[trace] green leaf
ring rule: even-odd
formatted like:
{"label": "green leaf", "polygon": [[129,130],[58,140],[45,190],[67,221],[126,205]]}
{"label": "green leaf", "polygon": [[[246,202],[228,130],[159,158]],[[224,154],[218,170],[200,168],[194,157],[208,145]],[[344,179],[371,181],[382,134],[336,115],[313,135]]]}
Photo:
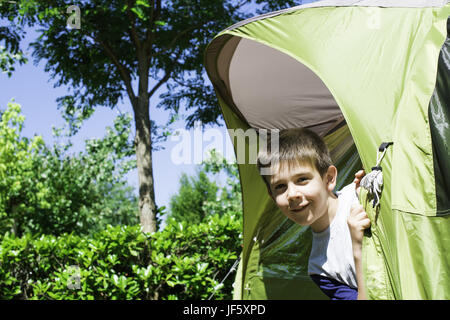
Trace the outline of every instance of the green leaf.
{"label": "green leaf", "polygon": [[130,9],[132,10],[131,11],[135,13],[138,17],[139,19],[144,20],[145,16],[145,14],[143,10],[139,7],[134,7]]}
{"label": "green leaf", "polygon": [[166,22],[162,21],[158,21],[160,20],[156,21],[155,20],[155,25],[161,26],[165,26],[168,24]]}
{"label": "green leaf", "polygon": [[150,7],[150,3],[149,5],[148,1],[142,0],[137,0],[136,3],[136,5],[140,5],[144,6],[148,8]]}

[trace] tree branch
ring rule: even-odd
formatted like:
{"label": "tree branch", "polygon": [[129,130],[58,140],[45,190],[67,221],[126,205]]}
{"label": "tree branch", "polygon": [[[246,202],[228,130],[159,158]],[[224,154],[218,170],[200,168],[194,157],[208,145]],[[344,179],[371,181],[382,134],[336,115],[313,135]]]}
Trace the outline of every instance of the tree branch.
{"label": "tree branch", "polygon": [[117,68],[125,84],[127,92],[134,105],[134,103],[136,99],[136,97],[132,88],[131,82],[131,78],[130,73],[123,64],[121,64],[111,48],[108,43],[99,38],[95,38],[100,44],[103,48],[108,56],[112,61]]}
{"label": "tree branch", "polygon": [[161,14],[161,0],[153,0],[152,2],[151,0],[150,20],[146,34],[146,39],[144,43],[144,50],[146,54],[150,55],[150,50],[152,46],[154,34],[154,29],[156,26],[156,22],[159,18]]}
{"label": "tree branch", "polygon": [[151,91],[149,91],[149,97],[151,97],[163,84],[169,80],[172,70],[168,71],[167,71],[162,79],[153,87]]}
{"label": "tree branch", "polygon": [[125,84],[126,90],[129,97],[132,103],[135,104],[137,98],[132,87],[130,73],[124,65],[120,63],[120,62],[110,46],[107,42],[102,40],[99,36],[92,35],[86,32],[82,29],[80,29],[83,34],[87,37],[91,39],[95,43],[99,43],[118,70],[121,77]]}
{"label": "tree branch", "polygon": [[[166,82],[169,80],[172,72],[175,68],[175,63],[173,63],[171,68],[168,70],[166,70],[166,72],[163,78],[150,90],[148,94],[150,98],[165,82]],[[174,59],[175,62],[178,60],[182,53],[180,50]]]}
{"label": "tree branch", "polygon": [[135,5],[135,1],[127,1],[127,6],[126,13],[127,11],[127,16],[130,22],[131,28],[132,29],[128,30],[131,40],[132,40],[136,47],[138,52],[139,52],[142,46],[136,31],[135,25],[134,21],[133,16],[130,10],[130,7]]}
{"label": "tree branch", "polygon": [[199,88],[189,85],[188,83],[182,82],[178,79],[174,78],[173,80],[179,85],[183,87],[186,87],[192,90],[196,90]]}
{"label": "tree branch", "polygon": [[158,52],[156,54],[152,54],[151,57],[155,57],[159,55],[162,52],[167,52],[173,48],[178,40],[189,32],[190,32],[204,25],[204,23],[200,23],[200,24],[195,25],[190,28],[184,30],[176,35],[172,40],[167,47],[162,49]]}
{"label": "tree branch", "polygon": [[161,0],[156,0],[156,6],[154,14],[153,21],[156,22],[159,18],[161,14]]}

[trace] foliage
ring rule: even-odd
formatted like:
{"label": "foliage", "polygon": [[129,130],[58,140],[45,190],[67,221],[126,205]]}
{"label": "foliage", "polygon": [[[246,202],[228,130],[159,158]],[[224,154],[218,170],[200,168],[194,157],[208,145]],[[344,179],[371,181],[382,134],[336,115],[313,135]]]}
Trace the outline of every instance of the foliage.
{"label": "foliage", "polygon": [[[263,14],[265,13],[292,7],[299,5],[301,5],[303,1],[299,0],[294,0],[276,1],[272,1],[256,0],[256,3],[262,5],[260,9],[256,11],[259,14]],[[319,1],[317,0],[311,0],[308,2]]]}
{"label": "foliage", "polygon": [[14,66],[15,63],[18,62],[21,64],[28,62],[24,55],[23,52],[19,52],[14,54],[8,51],[5,47],[1,46],[0,47],[0,71],[7,74],[10,77],[15,69]]}
{"label": "foliage", "polygon": [[[237,164],[228,162],[224,157],[220,155],[214,150],[212,150],[209,157],[197,170],[196,176],[182,175],[179,182],[180,186],[178,193],[170,198],[170,216],[178,221],[187,221],[193,223],[197,223],[203,221],[207,215],[216,214],[222,215],[228,213],[242,217],[242,211],[241,192]],[[208,177],[208,172],[217,175],[224,173],[228,176],[226,186],[222,187],[218,196],[219,187],[214,181],[210,181]]]}
{"label": "foliage", "polygon": [[9,26],[0,26],[0,71],[7,74],[10,77],[15,69],[13,65],[17,62],[20,64],[26,63],[27,59],[23,51],[19,48],[20,41],[23,37],[23,29],[18,25],[11,22],[14,20],[14,12],[12,3],[9,3],[0,1],[0,18],[3,18],[3,23],[9,23]]}
{"label": "foliage", "polygon": [[[205,222],[194,226],[185,222],[179,223],[171,219],[164,230],[151,234],[142,233],[139,226],[109,227],[89,238],[66,234],[59,237],[49,236],[33,237],[25,234],[21,239],[7,234],[2,240],[0,246],[0,299],[95,299],[104,300],[127,299],[207,299],[225,276],[237,257],[240,247],[241,221],[232,215],[213,215],[206,218]],[[232,299],[232,277],[228,277],[223,286],[217,288],[214,299]]]}
{"label": "foliage", "polygon": [[[133,160],[123,160],[133,155],[133,148],[129,141],[131,116],[120,116],[115,120],[114,128],[108,128],[105,138],[88,140],[86,144],[86,150],[75,155],[67,154],[72,143],[55,144],[51,147],[46,146],[40,136],[36,136],[31,139],[20,136],[25,118],[20,113],[20,105],[10,102],[0,118],[0,232],[10,231],[19,236],[25,233],[58,235],[67,232],[74,232],[78,234],[88,234],[103,228],[108,224],[135,224],[137,220],[137,201],[130,188],[126,186],[124,179],[125,174],[136,165]],[[54,130],[58,139],[63,139],[62,130]]]}
{"label": "foliage", "polygon": [[[170,218],[164,230],[156,233],[142,233],[140,226],[112,226],[108,223],[130,223],[126,203],[117,193],[125,192],[120,183],[122,175],[133,163],[119,161],[132,153],[128,140],[130,117],[119,117],[104,139],[91,140],[86,143],[86,151],[77,155],[68,155],[70,143],[55,144],[52,148],[47,147],[38,135],[31,139],[20,136],[24,120],[18,104],[11,102],[1,116],[0,129],[0,172],[3,179],[0,192],[2,209],[0,251],[0,299],[207,299],[214,291],[216,299],[232,299],[232,277],[228,278],[223,285],[218,286],[236,259],[240,248],[242,228],[240,217],[229,211],[207,215],[202,223],[180,222]],[[73,198],[78,198],[86,210],[77,213]],[[221,164],[211,161],[209,170],[219,170]],[[91,235],[83,237],[77,234],[90,229]],[[124,221],[117,213],[121,208],[125,214]],[[57,137],[64,138],[61,130],[55,130]],[[103,226],[94,229],[88,222]],[[108,208],[112,208],[109,214],[100,215]],[[103,195],[104,202],[95,195]],[[11,210],[12,204],[17,204],[15,209]],[[10,226],[15,232],[9,232]]]}
{"label": "foliage", "polygon": [[51,206],[46,203],[40,203],[43,201],[42,192],[47,192],[44,188],[33,183],[34,172],[33,174],[34,160],[44,148],[44,143],[41,137],[35,136],[32,140],[20,136],[23,126],[24,118],[20,113],[20,105],[13,103],[9,103],[7,109],[1,114],[0,125],[0,212],[1,226],[3,233],[6,227],[10,227],[16,229],[20,221],[16,221],[22,218],[24,206],[21,200],[23,197],[23,191],[29,189],[28,200],[32,203],[39,203],[43,206]]}
{"label": "foliage", "polygon": [[206,172],[218,175],[224,172],[227,178],[225,186],[221,188],[220,198],[215,201],[206,201],[203,206],[205,210],[211,214],[215,214],[216,213],[221,215],[227,213],[235,215],[242,219],[243,216],[242,211],[242,196],[240,180],[238,168],[236,162],[229,162],[219,153],[214,149],[210,151],[209,157],[201,164]]}
{"label": "foliage", "polygon": [[216,184],[209,180],[205,172],[199,170],[196,177],[188,177],[184,172],[179,180],[180,187],[177,194],[170,199],[170,216],[179,221],[189,221],[193,223],[198,223],[202,221],[209,212],[203,208],[203,204],[207,201],[215,201],[218,188]]}
{"label": "foliage", "polygon": [[[203,65],[203,54],[208,43],[221,30],[238,21],[251,16],[253,1],[219,0],[97,0],[93,1],[71,0],[17,0],[17,7],[0,12],[1,16],[12,17],[13,10],[19,13],[18,24],[39,27],[39,36],[32,44],[35,61],[45,61],[45,69],[56,81],[55,86],[65,85],[72,89],[69,94],[58,99],[59,105],[71,116],[77,115],[74,109],[80,110],[83,116],[91,114],[93,109],[99,106],[116,107],[118,101],[128,97],[134,113],[136,131],[135,142],[139,181],[139,206],[141,221],[146,231],[154,231],[156,227],[156,209],[151,162],[155,139],[165,139],[169,131],[158,128],[150,115],[150,99],[165,84],[168,94],[162,94],[160,106],[171,112],[170,120],[180,111],[181,102],[190,113],[187,118],[187,127],[192,126],[197,119],[205,124],[216,123],[221,116],[212,88],[206,83]],[[80,9],[74,16],[66,11],[73,4]],[[74,28],[68,27],[73,19],[80,21],[79,27]],[[281,6],[293,1],[271,0]]]}
{"label": "foliage", "polygon": [[[204,80],[203,55],[206,46],[217,33],[231,25],[252,16],[301,4],[300,0],[246,0],[242,1],[228,0],[172,0],[168,1],[154,0],[107,0],[84,1],[78,0],[17,0],[15,4],[4,4],[0,14],[15,23],[3,30],[14,30],[15,40],[21,34],[23,25],[39,26],[40,36],[33,44],[35,60],[46,59],[46,69],[56,81],[56,86],[67,85],[73,89],[73,93],[60,99],[60,103],[70,109],[74,107],[85,110],[100,106],[116,107],[118,101],[128,95],[130,99],[141,96],[142,92],[132,94],[131,81],[146,76],[154,81],[154,87],[144,93],[150,97],[166,82],[169,86],[167,92],[162,94],[160,106],[177,114],[182,100],[186,103],[186,110],[193,109],[192,113],[187,117],[187,127],[192,126],[197,119],[205,123],[217,123],[220,114],[211,85]],[[80,29],[67,27],[74,14],[66,11],[72,5],[80,7]],[[145,69],[149,69],[145,75],[139,72]]]}

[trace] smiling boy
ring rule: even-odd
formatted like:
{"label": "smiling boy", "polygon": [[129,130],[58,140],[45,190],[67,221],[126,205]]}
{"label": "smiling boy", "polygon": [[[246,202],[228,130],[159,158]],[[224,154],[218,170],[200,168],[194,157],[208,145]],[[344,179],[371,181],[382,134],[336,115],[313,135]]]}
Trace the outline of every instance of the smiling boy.
{"label": "smiling boy", "polygon": [[[313,237],[312,248],[308,264],[308,274],[324,293],[332,299],[348,300],[365,299],[365,290],[362,278],[361,259],[362,240],[364,229],[370,227],[370,221],[358,201],[356,189],[362,176],[360,171],[355,176],[355,181],[335,194],[334,189],[336,185],[337,169],[332,163],[327,146],[319,136],[306,128],[281,130],[279,134],[279,147],[278,152],[263,150],[259,151],[257,164],[259,169],[270,167],[272,174],[262,176],[267,186],[269,194],[276,203],[284,215],[299,225],[311,227]],[[268,141],[267,146],[272,145]]]}

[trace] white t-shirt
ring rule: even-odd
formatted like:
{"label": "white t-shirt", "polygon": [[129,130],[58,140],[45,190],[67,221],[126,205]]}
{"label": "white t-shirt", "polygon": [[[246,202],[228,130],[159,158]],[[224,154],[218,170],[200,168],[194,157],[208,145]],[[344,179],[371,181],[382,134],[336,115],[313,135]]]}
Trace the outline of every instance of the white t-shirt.
{"label": "white t-shirt", "polygon": [[320,233],[312,232],[313,236],[312,247],[308,265],[308,274],[315,274],[334,279],[353,288],[357,289],[356,275],[352,247],[351,237],[347,221],[350,212],[351,204],[359,202],[355,190],[355,183],[348,185],[338,192],[338,208],[335,216],[330,225],[327,229]]}

